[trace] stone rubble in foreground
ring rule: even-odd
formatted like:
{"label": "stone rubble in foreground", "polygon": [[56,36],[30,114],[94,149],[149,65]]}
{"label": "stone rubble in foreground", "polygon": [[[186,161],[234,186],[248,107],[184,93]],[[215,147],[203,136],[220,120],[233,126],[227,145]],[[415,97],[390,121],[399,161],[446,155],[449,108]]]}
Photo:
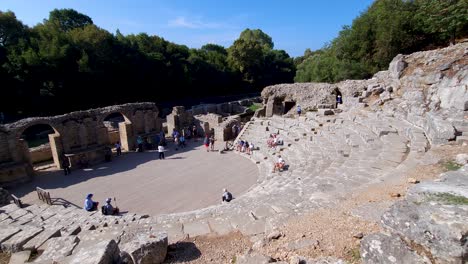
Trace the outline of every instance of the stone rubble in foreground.
{"label": "stone rubble in foreground", "polygon": [[[25,255],[37,252],[34,263],[162,263],[167,252],[167,245],[185,238],[208,234],[223,235],[236,230],[247,236],[264,237],[282,228],[289,218],[307,214],[319,208],[333,207],[353,192],[357,192],[372,184],[403,176],[410,170],[422,164],[430,145],[443,144],[453,141],[463,144],[467,133],[466,111],[468,107],[468,68],[467,64],[468,42],[443,49],[396,57],[387,72],[379,72],[370,80],[341,82],[338,86],[343,92],[345,104],[336,109],[330,106],[331,116],[323,111],[310,111],[299,117],[278,116],[261,117],[260,110],[255,118],[246,124],[237,139],[246,139],[258,147],[249,158],[257,164],[260,174],[257,184],[251,187],[247,193],[228,204],[217,205],[195,211],[151,217],[129,213],[122,216],[104,216],[99,212],[87,212],[78,208],[58,206],[34,205],[24,208],[11,204],[0,208],[0,246],[2,250],[15,253],[15,258],[26,259]],[[380,218],[386,233],[365,236],[360,244],[363,263],[465,263],[468,257],[468,204],[468,167],[464,166],[461,170],[444,174],[439,181],[420,183],[411,188],[405,200],[396,203]],[[269,263],[274,260],[253,251],[238,257],[238,263]],[[266,114],[268,116],[268,102],[295,87],[289,85],[281,91],[281,85],[266,88],[262,94],[267,103]],[[269,133],[279,133],[285,144],[272,149],[265,146]],[[272,167],[280,154],[289,166],[283,172],[271,173]],[[341,260],[330,258],[311,260],[297,258],[294,263],[345,263]],[[331,86],[321,84],[324,92]],[[323,103],[316,98],[315,104]]]}

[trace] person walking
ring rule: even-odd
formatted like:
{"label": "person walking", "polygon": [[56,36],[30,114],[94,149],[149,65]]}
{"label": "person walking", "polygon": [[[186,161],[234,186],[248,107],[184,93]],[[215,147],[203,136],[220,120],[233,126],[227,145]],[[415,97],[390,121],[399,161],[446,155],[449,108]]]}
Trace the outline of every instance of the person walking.
{"label": "person walking", "polygon": [[205,147],[207,152],[209,152],[210,140],[208,133],[207,135],[206,133],[203,143]]}
{"label": "person walking", "polygon": [[66,175],[71,174],[70,163],[69,159],[63,152],[61,159],[62,168],[63,168],[65,176]]}
{"label": "person walking", "polygon": [[214,151],[214,147],[215,139],[213,135],[210,137],[210,139],[209,144],[210,142],[210,147],[211,151]]}
{"label": "person walking", "polygon": [[138,152],[143,152],[143,140],[141,136],[138,136],[137,138]]}
{"label": "person walking", "polygon": [[115,142],[115,145],[117,156],[120,156],[121,154],[121,145],[119,141],[118,140],[116,144]]}
{"label": "person walking", "polygon": [[297,105],[297,109],[296,109],[298,116],[301,116],[302,110],[300,105]]}
{"label": "person walking", "polygon": [[165,149],[163,145],[161,144],[159,144],[158,149],[159,154],[159,158],[160,160],[165,159],[165,154],[164,156]]}

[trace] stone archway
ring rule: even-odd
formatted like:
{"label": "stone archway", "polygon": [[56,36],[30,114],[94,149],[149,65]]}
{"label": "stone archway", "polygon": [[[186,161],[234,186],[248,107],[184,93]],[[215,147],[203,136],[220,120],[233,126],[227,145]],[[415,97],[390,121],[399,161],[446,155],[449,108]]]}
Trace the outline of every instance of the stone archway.
{"label": "stone archway", "polygon": [[57,168],[61,168],[60,158],[62,151],[62,146],[60,134],[54,125],[47,122],[33,122],[18,130],[16,134],[17,155],[22,158],[20,159],[28,162],[34,169],[45,168],[52,166]]}
{"label": "stone archway", "polygon": [[132,141],[133,132],[132,123],[128,117],[124,113],[120,112],[110,112],[102,116],[101,122],[107,130],[108,142],[112,145],[118,142],[121,144],[122,150],[127,151],[131,150],[133,147],[133,139]]}

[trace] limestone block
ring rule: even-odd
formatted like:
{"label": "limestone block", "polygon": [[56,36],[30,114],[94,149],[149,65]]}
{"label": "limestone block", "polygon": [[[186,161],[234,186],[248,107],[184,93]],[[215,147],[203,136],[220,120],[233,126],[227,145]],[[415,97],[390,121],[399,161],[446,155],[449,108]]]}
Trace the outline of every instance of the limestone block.
{"label": "limestone block", "polygon": [[464,153],[457,155],[455,161],[456,159],[457,164],[463,165],[467,164],[468,160],[468,154]]}
{"label": "limestone block", "polygon": [[404,70],[408,65],[409,64],[405,61],[405,57],[401,54],[398,54],[391,62],[389,66],[389,70],[390,76],[394,79],[399,79]]}
{"label": "limestone block", "polygon": [[31,255],[31,251],[27,250],[26,251],[22,251],[13,253],[10,258],[9,264],[22,264],[26,263],[29,259]]}
{"label": "limestone block", "polygon": [[318,114],[322,116],[332,115],[334,114],[333,110],[329,109],[318,109]]}
{"label": "limestone block", "polygon": [[61,235],[60,231],[60,227],[47,227],[40,233],[27,242],[27,243],[23,245],[23,249],[28,250],[35,250],[41,246],[49,239],[54,237],[58,237]]}
{"label": "limestone block", "polygon": [[6,225],[7,226],[2,225],[1,227],[0,225],[0,244],[7,240],[14,235],[20,232],[22,230],[19,228],[14,226]]}
{"label": "limestone block", "polygon": [[403,263],[426,264],[432,263],[428,259],[420,256],[413,251],[397,236],[390,236],[382,234],[373,234],[365,237],[361,242],[361,257],[364,264],[370,264],[379,263],[386,264]]}
{"label": "limestone block", "polygon": [[23,249],[23,245],[29,240],[44,230],[42,228],[30,227],[24,226],[23,228],[22,226],[22,231],[14,235],[10,238],[7,240],[2,242],[1,247],[2,251],[12,252],[16,252],[24,250]]}
{"label": "limestone block", "polygon": [[89,245],[89,247],[82,248],[75,254],[73,254],[72,259],[68,262],[71,264],[110,264],[117,263],[119,259],[119,255],[120,251],[118,246],[115,240],[106,240],[108,241],[103,241]]}
{"label": "limestone block", "polygon": [[68,236],[64,237],[51,238],[46,244],[44,252],[37,258],[35,262],[48,261],[57,261],[62,259],[72,254],[73,251],[80,241],[78,237],[74,236]]}
{"label": "limestone block", "polygon": [[138,264],[155,264],[162,263],[166,257],[168,242],[168,238],[167,233],[156,233],[149,231],[148,232],[140,233],[135,236],[134,239],[124,244],[120,244],[120,249],[126,252],[132,257],[133,263]]}

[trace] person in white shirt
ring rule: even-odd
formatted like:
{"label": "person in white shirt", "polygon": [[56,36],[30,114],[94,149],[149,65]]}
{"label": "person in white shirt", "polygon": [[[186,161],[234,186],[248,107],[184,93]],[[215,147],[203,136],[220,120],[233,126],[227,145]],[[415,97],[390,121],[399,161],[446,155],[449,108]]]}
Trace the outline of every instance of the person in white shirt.
{"label": "person in white shirt", "polygon": [[281,171],[282,171],[285,165],[285,162],[283,158],[279,155],[278,157],[278,161],[274,164],[273,172],[276,172],[276,170]]}
{"label": "person in white shirt", "polygon": [[164,154],[165,150],[164,146],[161,144],[159,144],[158,149],[159,155],[159,159],[165,159],[165,158]]}

